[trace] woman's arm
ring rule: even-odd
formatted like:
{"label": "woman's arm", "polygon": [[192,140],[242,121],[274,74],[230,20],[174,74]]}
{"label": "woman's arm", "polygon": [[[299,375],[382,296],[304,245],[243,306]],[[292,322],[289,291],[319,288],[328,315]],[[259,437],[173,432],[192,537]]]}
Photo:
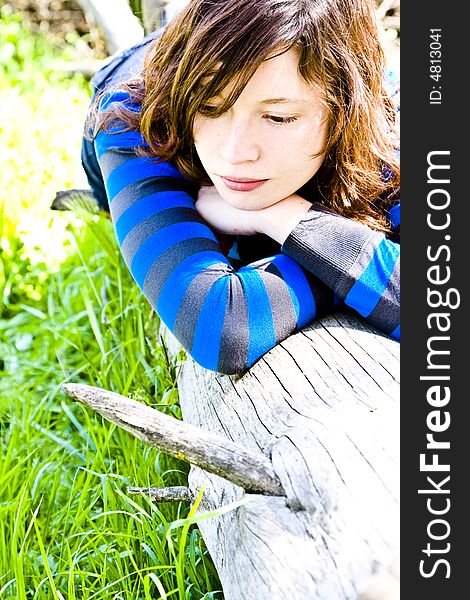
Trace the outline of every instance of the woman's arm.
{"label": "woman's arm", "polygon": [[104,179],[120,248],[134,278],[163,321],[198,363],[207,368],[227,373],[241,372],[274,346],[334,304],[334,294],[314,276],[304,271],[293,259],[281,254],[247,266],[235,272],[222,252],[215,236],[194,207],[195,200],[188,192],[188,183],[175,167],[167,163],[156,163],[136,155],[135,148],[143,143],[139,133],[119,131],[115,128],[112,133],[100,132],[95,139],[95,148]]}
{"label": "woman's arm", "polygon": [[[400,245],[362,224],[339,215],[315,203],[286,238],[282,246],[282,251],[315,275],[336,293],[338,297],[373,324],[395,339],[400,339]],[[396,227],[400,204],[396,204],[389,216]]]}
{"label": "woman's arm", "polygon": [[[312,204],[299,196],[293,195],[261,211],[241,211],[230,206],[216,193],[203,192],[199,197],[196,207],[210,224],[220,231],[230,234],[242,233],[248,235],[256,232],[267,235],[282,245],[282,252],[288,255],[323,282],[342,300],[373,324],[396,339],[400,337],[399,323],[400,307],[399,281],[400,245],[360,223],[336,214],[318,203]],[[388,217],[395,231],[399,226],[399,202],[390,211]]]}

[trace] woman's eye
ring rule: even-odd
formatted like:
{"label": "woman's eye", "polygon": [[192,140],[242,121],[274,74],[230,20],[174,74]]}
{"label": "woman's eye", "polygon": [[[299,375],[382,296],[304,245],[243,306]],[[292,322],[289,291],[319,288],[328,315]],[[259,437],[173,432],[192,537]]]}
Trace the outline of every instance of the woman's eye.
{"label": "woman's eye", "polygon": [[281,125],[291,123],[297,120],[297,116],[283,116],[267,114],[268,115],[264,115],[264,118],[272,122],[272,123]]}
{"label": "woman's eye", "polygon": [[219,108],[217,105],[207,104],[203,104],[199,109],[199,113],[205,116],[216,116],[218,112]]}

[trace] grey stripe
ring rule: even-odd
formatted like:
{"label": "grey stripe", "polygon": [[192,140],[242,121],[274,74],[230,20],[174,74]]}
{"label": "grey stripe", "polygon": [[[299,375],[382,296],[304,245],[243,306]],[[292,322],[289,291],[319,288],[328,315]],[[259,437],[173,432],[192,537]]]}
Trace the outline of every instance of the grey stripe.
{"label": "grey stripe", "polygon": [[383,240],[383,235],[376,232],[371,233],[369,229],[369,238],[362,248],[355,261],[351,266],[348,272],[343,275],[339,280],[336,287],[334,289],[337,294],[342,297],[345,298],[351,289],[364,272],[371,260],[377,248]]}
{"label": "grey stripe", "polygon": [[248,312],[245,294],[240,278],[236,276],[232,276],[228,287],[227,306],[221,338],[218,368],[219,371],[230,374],[236,373],[247,367],[248,356],[249,334]]}
{"label": "grey stripe", "polygon": [[390,333],[393,332],[400,322],[400,257],[398,257],[389,281],[380,300],[372,312],[367,318],[367,320],[381,329]]}
{"label": "grey stripe", "polygon": [[349,273],[368,242],[370,237],[374,235],[368,227],[350,219],[334,213],[316,202],[299,224],[295,227],[282,246],[282,252],[292,257],[295,261],[320,278],[327,286],[341,294],[350,289],[353,282],[343,275]]}
{"label": "grey stripe", "polygon": [[158,176],[144,179],[132,183],[127,186],[117,194],[112,201],[111,205],[112,213],[114,221],[117,221],[120,216],[131,206],[138,201],[153,194],[162,192],[173,191],[183,191],[191,195],[191,186],[187,183],[177,178]]}
{"label": "grey stripe", "polygon": [[153,193],[154,192],[147,189],[152,180],[148,179],[147,180],[135,182],[127,186],[116,195],[113,199],[110,206],[113,219],[115,223],[123,213],[132,205],[144,197]]}
{"label": "grey stripe", "polygon": [[132,147],[112,147],[102,154],[99,160],[99,163],[106,180],[114,170],[124,164],[129,160],[136,158],[135,152]]}
{"label": "grey stripe", "polygon": [[191,238],[182,241],[174,245],[161,254],[159,258],[155,261],[149,270],[145,278],[143,288],[143,293],[149,300],[153,306],[157,305],[158,299],[162,288],[171,272],[183,261],[190,256],[207,251],[215,251],[220,253],[220,246],[215,241],[204,238]]}
{"label": "grey stripe", "polygon": [[189,286],[179,307],[174,327],[174,334],[183,346],[189,350],[192,348],[195,331],[201,310],[208,293],[214,284],[223,277],[231,274],[232,270],[230,266],[224,265],[215,265],[207,268],[194,279]]}
{"label": "grey stripe", "polygon": [[121,246],[121,251],[130,265],[135,254],[145,241],[160,230],[173,224],[180,222],[192,222],[205,223],[195,209],[177,207],[161,211],[140,222],[126,235]]}
{"label": "grey stripe", "polygon": [[278,343],[285,339],[296,329],[297,323],[297,318],[291,296],[286,283],[277,267],[270,262],[266,268],[262,265],[258,266],[258,271],[265,285],[271,306],[276,342]]}

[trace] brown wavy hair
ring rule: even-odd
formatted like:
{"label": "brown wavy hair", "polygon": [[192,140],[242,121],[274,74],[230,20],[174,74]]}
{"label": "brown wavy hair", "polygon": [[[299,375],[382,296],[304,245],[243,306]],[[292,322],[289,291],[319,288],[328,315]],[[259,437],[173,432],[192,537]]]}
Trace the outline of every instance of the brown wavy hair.
{"label": "brown wavy hair", "polygon": [[123,121],[128,128],[140,131],[149,146],[138,149],[141,154],[174,163],[189,178],[200,183],[211,183],[194,149],[193,124],[197,112],[203,112],[207,101],[230,88],[230,93],[212,114],[218,116],[231,107],[262,62],[292,48],[298,50],[300,75],[308,82],[321,85],[329,112],[329,133],[322,166],[306,188],[311,201],[318,200],[336,212],[364,223],[377,230],[388,232],[389,226],[383,212],[398,194],[399,167],[394,150],[397,144],[396,107],[384,87],[385,57],[379,38],[373,0],[192,0],[166,28],[147,53],[141,77],[121,85],[130,94],[132,101],[142,105],[141,112],[126,109],[125,105],[116,106],[99,121],[94,121],[94,131],[117,119]]}

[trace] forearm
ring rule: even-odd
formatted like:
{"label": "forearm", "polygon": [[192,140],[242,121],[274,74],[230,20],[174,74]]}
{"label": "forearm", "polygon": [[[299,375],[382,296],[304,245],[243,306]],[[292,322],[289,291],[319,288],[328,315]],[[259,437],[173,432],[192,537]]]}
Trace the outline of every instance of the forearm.
{"label": "forearm", "polygon": [[[342,300],[379,328],[394,337],[399,337],[399,246],[379,233],[356,221],[337,214],[318,204],[313,204],[294,194],[264,209],[253,211],[234,209],[217,194],[212,191],[208,197],[205,193],[198,203],[203,215],[219,230],[235,234],[241,230],[248,234],[254,231],[268,236],[282,245],[282,251],[317,277]],[[392,225],[397,227],[399,220],[399,204],[390,211],[388,216]]]}
{"label": "forearm", "polygon": [[372,323],[393,337],[399,337],[399,323],[400,301],[399,287],[400,245],[388,239],[381,233],[372,230],[362,224],[334,213],[315,203],[286,238],[281,250],[315,275],[341,298],[345,303],[353,308]]}

